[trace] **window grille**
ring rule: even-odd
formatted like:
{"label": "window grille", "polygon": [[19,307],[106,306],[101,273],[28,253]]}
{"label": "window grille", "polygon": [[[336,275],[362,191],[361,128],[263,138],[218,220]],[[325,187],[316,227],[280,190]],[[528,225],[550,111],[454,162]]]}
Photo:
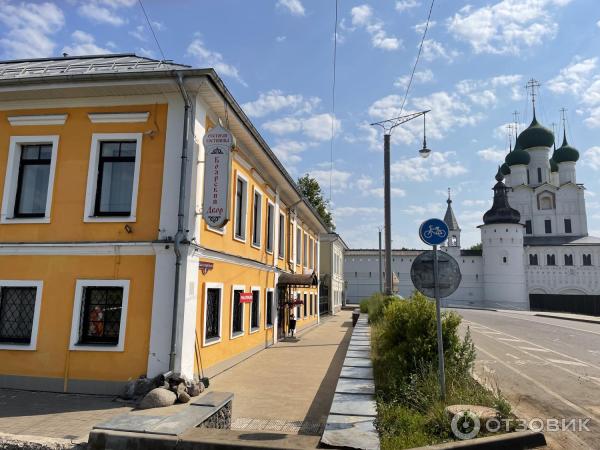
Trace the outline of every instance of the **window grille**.
{"label": "window grille", "polygon": [[87,286],[84,291],[84,294],[80,335],[80,343],[91,344],[107,344],[114,345],[118,344],[120,330],[122,309],[123,291],[123,287],[103,287]]}
{"label": "window grille", "polygon": [[259,303],[260,291],[252,291],[252,304],[251,309],[252,307],[251,316],[251,328],[258,328],[259,326]]}
{"label": "window grille", "polygon": [[206,340],[218,338],[220,337],[220,332],[219,328],[220,320],[220,302],[221,290],[218,288],[208,288],[206,298],[206,323],[205,338]]}
{"label": "window grille", "polygon": [[268,326],[274,325],[273,324],[273,292],[271,291],[267,291],[266,296],[266,322]]}
{"label": "window grille", "polygon": [[233,306],[233,310],[232,312],[233,316],[232,325],[232,329],[233,333],[239,333],[243,332],[243,305],[240,301],[240,296],[242,292],[241,290],[234,290]]}
{"label": "window grille", "polygon": [[31,340],[34,314],[35,310],[36,287],[2,287],[0,290],[0,342],[6,343],[29,344]]}

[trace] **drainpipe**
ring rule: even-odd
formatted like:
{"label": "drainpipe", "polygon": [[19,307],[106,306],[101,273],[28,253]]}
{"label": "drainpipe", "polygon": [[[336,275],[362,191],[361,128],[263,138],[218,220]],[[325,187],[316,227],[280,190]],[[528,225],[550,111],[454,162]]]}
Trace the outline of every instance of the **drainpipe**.
{"label": "drainpipe", "polygon": [[183,78],[180,72],[176,72],[176,81],[185,104],[181,154],[180,177],[178,207],[177,232],[174,238],[174,250],[176,258],[175,265],[175,278],[173,302],[173,310],[171,336],[171,345],[169,361],[169,371],[174,371],[175,365],[178,313],[178,307],[179,287],[181,263],[182,259],[181,245],[187,243],[187,236],[184,228],[185,206],[185,190],[187,159],[189,111],[191,107],[189,97],[183,85]]}

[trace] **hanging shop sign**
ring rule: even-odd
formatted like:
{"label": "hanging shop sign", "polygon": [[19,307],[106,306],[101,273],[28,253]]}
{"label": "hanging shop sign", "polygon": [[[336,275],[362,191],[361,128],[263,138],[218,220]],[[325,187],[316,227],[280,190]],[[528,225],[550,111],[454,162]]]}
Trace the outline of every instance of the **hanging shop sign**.
{"label": "hanging shop sign", "polygon": [[214,265],[212,262],[200,261],[199,264],[199,269],[203,275],[206,275],[208,272],[209,271],[213,269]]}
{"label": "hanging shop sign", "polygon": [[252,293],[241,293],[240,296],[240,303],[251,303],[253,299],[253,297]]}
{"label": "hanging shop sign", "polygon": [[205,152],[204,185],[203,217],[207,224],[213,227],[219,228],[224,226],[229,220],[230,211],[229,204],[230,175],[231,171],[231,151],[234,144],[234,138],[230,131],[220,126],[217,126],[210,129],[204,136],[203,141]]}

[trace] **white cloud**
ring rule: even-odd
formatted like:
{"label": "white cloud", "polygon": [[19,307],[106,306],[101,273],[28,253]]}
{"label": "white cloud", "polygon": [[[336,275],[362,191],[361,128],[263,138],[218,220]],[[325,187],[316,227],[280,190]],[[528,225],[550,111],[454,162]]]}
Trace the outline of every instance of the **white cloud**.
{"label": "white cloud", "polygon": [[364,215],[369,216],[382,214],[383,210],[382,208],[374,207],[360,207],[348,206],[344,207],[335,208],[334,213],[336,217],[355,217],[358,215]]}
{"label": "white cloud", "polygon": [[583,94],[590,84],[590,78],[597,68],[598,57],[594,57],[586,59],[576,58],[567,66],[560,70],[559,74],[547,83],[549,89],[554,92],[560,94],[569,93],[577,95]]}
{"label": "white cloud", "polygon": [[4,0],[0,0],[0,22],[6,27],[0,40],[0,46],[6,59],[35,58],[52,56],[56,45],[51,36],[56,33],[64,26],[65,22],[63,11],[53,3],[47,2],[23,2],[16,4]]}
{"label": "white cloud", "polygon": [[226,76],[234,79],[244,86],[248,86],[241,77],[238,69],[234,66],[225,62],[221,53],[210,50],[206,48],[203,42],[200,38],[196,37],[190,44],[187,49],[187,54],[195,57],[198,65],[214,68],[217,73],[222,76]]}
{"label": "white cloud", "polygon": [[402,12],[406,10],[420,6],[420,2],[416,0],[397,0],[395,5],[395,9],[400,12]]}
{"label": "white cloud", "polygon": [[553,16],[557,8],[567,5],[572,0],[502,0],[492,5],[488,5],[474,9],[470,4],[464,7],[447,21],[448,29],[456,39],[469,43],[475,53],[490,53],[501,54],[506,53],[519,54],[523,48],[537,46],[555,37],[558,27]]}
{"label": "white cloud", "polygon": [[594,146],[586,150],[584,154],[584,158],[585,164],[589,166],[595,170],[600,170],[600,146]]}
{"label": "white cloud", "polygon": [[275,38],[276,42],[281,43],[285,41],[286,41],[287,37],[282,35],[283,36],[278,36]]}
{"label": "white cloud", "polygon": [[142,25],[138,25],[132,30],[127,33],[130,34],[130,35],[143,42],[147,41],[147,39],[145,33],[145,27]]}
{"label": "white cloud", "polygon": [[96,45],[94,37],[90,34],[80,30],[76,30],[71,36],[73,40],[71,44],[64,47],[62,51],[71,56],[84,55],[105,54],[112,53],[110,50]]}
{"label": "white cloud", "polygon": [[331,170],[325,170],[317,169],[309,172],[309,174],[317,180],[324,191],[329,189],[330,183],[331,182],[332,191],[339,192],[349,188],[352,174],[346,171],[335,169]]}
{"label": "white cloud", "polygon": [[278,0],[276,6],[285,10],[291,14],[297,16],[305,16],[305,9],[303,5],[300,0]]}
{"label": "white cloud", "polygon": [[369,124],[368,122],[361,122],[357,127],[359,133],[358,136],[354,134],[347,134],[343,137],[345,141],[353,144],[359,142],[368,143],[368,149],[372,151],[379,151],[382,149],[383,141],[380,137],[377,129]]}
{"label": "white cloud", "polygon": [[495,148],[497,147],[490,147],[477,151],[477,153],[483,160],[500,163],[504,161],[506,154],[505,150],[499,149]]}
{"label": "white cloud", "polygon": [[[390,190],[391,195],[392,199],[398,197],[405,197],[406,195],[406,191],[402,189],[398,188],[395,188],[391,187]],[[384,189],[385,188],[382,187],[378,188],[373,188],[368,191],[369,194],[380,198],[384,198]]]}
{"label": "white cloud", "polygon": [[311,139],[319,141],[325,141],[331,139],[332,125],[334,134],[338,134],[341,129],[341,124],[340,120],[327,113],[317,114],[305,117],[284,117],[266,122],[262,126],[265,130],[278,135],[283,135],[301,132],[306,136]]}
{"label": "white cloud", "polygon": [[401,45],[401,40],[400,40],[394,36],[388,36],[387,32],[384,29],[383,21],[374,18],[371,6],[364,4],[352,8],[351,12],[352,18],[352,24],[356,27],[364,28],[371,36],[371,40],[373,47],[385,50],[397,50]]}
{"label": "white cloud", "polygon": [[415,205],[410,205],[401,211],[410,215],[423,216],[427,214],[433,215],[443,213],[443,206],[439,203],[429,203],[425,204]]}
{"label": "white cloud", "polygon": [[432,39],[426,39],[423,41],[422,56],[426,61],[432,61],[440,58],[445,59],[449,62],[452,62],[460,53],[454,50],[449,50],[441,43]]}
{"label": "white cloud", "polygon": [[121,15],[118,10],[121,8],[128,8],[133,6],[137,3],[136,0],[86,0],[79,6],[78,11],[80,15],[89,19],[95,22],[115,26],[121,26],[129,22],[127,18]]}
{"label": "white cloud", "polygon": [[[413,28],[417,34],[422,35],[424,32],[427,25],[427,22],[421,22],[421,23],[414,25]],[[436,21],[432,20],[429,21],[428,29],[430,29],[434,27],[437,23]]]}
{"label": "white cloud", "polygon": [[[433,73],[430,69],[426,69],[422,71],[415,71],[413,79],[413,84],[419,83],[420,84],[427,83],[433,81],[434,77]],[[407,87],[410,80],[410,75],[405,75],[396,79],[394,83],[395,87],[403,88]]]}
{"label": "white cloud", "polygon": [[460,203],[464,206],[469,207],[475,207],[475,206],[479,207],[483,207],[488,206],[490,202],[487,200],[472,200],[466,199],[468,200],[464,200]]}
{"label": "white cloud", "polygon": [[391,172],[393,180],[407,180],[419,182],[429,181],[433,176],[438,177],[449,178],[467,173],[468,171],[460,162],[452,160],[456,154],[450,151],[448,152],[432,152],[429,158],[424,159],[419,156],[402,160],[391,164]]}
{"label": "white cloud", "polygon": [[[361,177],[355,182],[355,186],[358,190],[363,196],[374,196],[380,198],[384,197],[384,187],[373,187],[373,179],[365,175],[361,175]],[[406,197],[406,191],[402,189],[391,187],[390,190],[392,198],[397,197]]]}
{"label": "white cloud", "polygon": [[262,117],[271,113],[284,109],[292,109],[297,113],[309,113],[322,101],[317,97],[304,98],[301,94],[285,94],[280,90],[271,90],[265,93],[260,93],[258,99],[254,101],[245,103],[242,106],[245,112],[251,117]]}
{"label": "white cloud", "polygon": [[285,164],[296,164],[302,160],[300,154],[310,147],[316,145],[313,143],[296,141],[294,140],[285,140],[283,141],[278,141],[275,146],[271,147],[273,151],[280,160]]}

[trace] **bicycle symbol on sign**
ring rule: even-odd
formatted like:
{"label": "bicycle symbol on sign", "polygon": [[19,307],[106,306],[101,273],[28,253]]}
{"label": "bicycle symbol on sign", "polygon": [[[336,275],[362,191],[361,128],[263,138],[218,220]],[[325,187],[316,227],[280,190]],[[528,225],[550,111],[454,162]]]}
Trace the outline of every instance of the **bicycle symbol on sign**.
{"label": "bicycle symbol on sign", "polygon": [[423,232],[423,236],[427,239],[430,239],[432,236],[436,236],[441,238],[445,238],[447,234],[445,230],[439,227],[440,226],[429,225],[429,228]]}

